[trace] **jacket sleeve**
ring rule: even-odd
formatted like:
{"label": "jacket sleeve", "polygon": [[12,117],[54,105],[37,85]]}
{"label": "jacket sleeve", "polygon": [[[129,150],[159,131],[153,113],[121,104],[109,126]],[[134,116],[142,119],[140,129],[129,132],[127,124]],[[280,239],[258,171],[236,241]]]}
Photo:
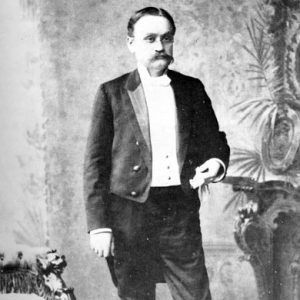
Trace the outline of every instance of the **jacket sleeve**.
{"label": "jacket sleeve", "polygon": [[[196,150],[201,158],[201,164],[211,158],[216,158],[221,160],[224,164],[226,169],[227,169],[229,161],[230,149],[228,145],[225,133],[219,130],[219,125],[212,106],[211,101],[205,90],[203,85],[199,80],[196,90],[197,96],[194,98],[197,99],[193,105],[194,109],[194,116],[193,127],[192,131],[193,139],[196,140],[194,144],[197,145],[197,149],[193,150],[196,152]],[[221,173],[225,170],[220,170]]]}
{"label": "jacket sleeve", "polygon": [[88,231],[99,228],[109,227],[108,200],[109,181],[111,170],[111,152],[113,137],[113,117],[111,107],[103,84],[99,89],[97,93],[93,109],[92,118],[87,143],[84,161],[83,180],[84,197],[86,210]]}

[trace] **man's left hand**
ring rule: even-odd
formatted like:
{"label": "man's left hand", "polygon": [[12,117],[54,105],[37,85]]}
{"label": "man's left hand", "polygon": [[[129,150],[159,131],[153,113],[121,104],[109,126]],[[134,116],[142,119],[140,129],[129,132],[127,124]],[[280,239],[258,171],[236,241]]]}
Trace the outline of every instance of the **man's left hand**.
{"label": "man's left hand", "polygon": [[208,160],[200,166],[196,168],[196,172],[195,176],[190,180],[191,187],[195,189],[202,186],[204,184],[206,184],[213,181],[217,177],[219,170],[221,166],[220,162],[216,159],[213,158]]}

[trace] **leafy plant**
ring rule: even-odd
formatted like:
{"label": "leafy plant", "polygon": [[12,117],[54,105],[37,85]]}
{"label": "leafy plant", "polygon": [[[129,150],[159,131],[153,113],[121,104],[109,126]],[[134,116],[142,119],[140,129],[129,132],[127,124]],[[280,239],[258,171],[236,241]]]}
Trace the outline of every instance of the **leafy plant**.
{"label": "leafy plant", "polygon": [[230,163],[235,165],[236,167],[236,171],[239,172],[240,176],[247,176],[252,178],[256,180],[257,181],[265,181],[266,172],[262,161],[260,151],[256,150],[250,150],[238,148],[233,148],[232,155]]}
{"label": "leafy plant", "polygon": [[[261,96],[240,101],[232,106],[239,118],[238,123],[248,120],[251,127],[256,126],[257,131],[262,134],[261,149],[250,150],[235,148],[232,153],[231,162],[239,176],[248,176],[257,182],[266,180],[266,170],[278,175],[285,176],[286,181],[291,182],[295,180],[295,172],[289,167],[295,164],[296,146],[299,145],[299,134],[295,129],[298,125],[296,115],[294,110],[300,110],[300,105],[292,94],[285,90],[284,83],[284,78],[292,69],[287,68],[283,71],[284,64],[282,56],[275,55],[276,45],[281,45],[280,40],[284,38],[282,29],[289,25],[285,23],[279,22],[272,17],[276,15],[274,10],[271,13],[270,9],[275,9],[261,2],[257,2],[256,17],[252,17],[246,26],[252,46],[242,45],[243,49],[251,56],[252,62],[248,64],[246,71],[249,75],[249,80],[256,82],[261,91]],[[224,210],[234,206],[235,208],[244,201],[246,196],[243,192],[239,192],[225,205]],[[281,29],[282,34],[273,34]],[[274,30],[276,24],[278,30]]]}
{"label": "leafy plant", "polygon": [[[251,49],[245,45],[241,45],[250,55],[254,61],[253,63],[249,63],[246,71],[250,74],[249,80],[254,81],[252,80],[258,81],[258,87],[264,89],[267,95],[241,101],[233,105],[231,108],[236,110],[236,114],[240,115],[239,122],[242,122],[250,118],[250,125],[258,124],[258,130],[262,131],[269,118],[272,118],[277,112],[278,104],[280,97],[277,97],[278,93],[282,91],[283,87],[283,80],[279,74],[278,67],[276,64],[272,47],[267,34],[265,31],[261,20],[257,19],[251,19],[250,24],[247,25],[247,29],[252,43],[253,49]],[[263,19],[262,15],[259,19]]]}

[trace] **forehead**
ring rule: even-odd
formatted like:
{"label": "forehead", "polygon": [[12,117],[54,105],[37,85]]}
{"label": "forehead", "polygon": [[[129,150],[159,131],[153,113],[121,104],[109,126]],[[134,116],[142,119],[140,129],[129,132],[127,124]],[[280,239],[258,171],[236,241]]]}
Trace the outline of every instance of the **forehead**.
{"label": "forehead", "polygon": [[164,34],[172,31],[172,28],[170,22],[166,18],[162,16],[158,16],[146,15],[141,18],[135,23],[134,28],[134,32],[135,36],[142,36],[146,34],[152,33],[157,34]]}

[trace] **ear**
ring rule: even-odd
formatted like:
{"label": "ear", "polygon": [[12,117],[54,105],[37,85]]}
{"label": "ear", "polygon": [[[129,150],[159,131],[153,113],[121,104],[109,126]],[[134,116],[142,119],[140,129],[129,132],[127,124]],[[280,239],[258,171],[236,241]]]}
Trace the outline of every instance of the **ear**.
{"label": "ear", "polygon": [[130,52],[133,53],[134,53],[134,37],[127,36],[127,41],[126,39],[127,45],[127,46]]}

